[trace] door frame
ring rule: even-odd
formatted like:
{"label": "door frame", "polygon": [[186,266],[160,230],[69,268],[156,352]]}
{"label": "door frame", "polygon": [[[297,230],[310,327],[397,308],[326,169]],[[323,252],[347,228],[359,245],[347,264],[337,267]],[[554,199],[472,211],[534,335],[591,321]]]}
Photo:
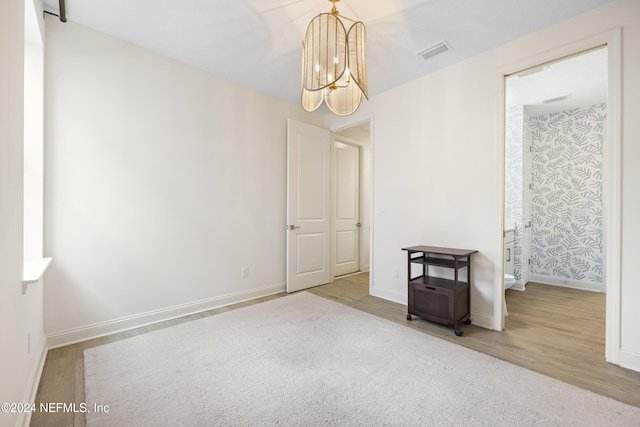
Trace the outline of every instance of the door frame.
{"label": "door frame", "polygon": [[[497,74],[499,95],[498,127],[500,138],[501,177],[498,191],[501,196],[498,211],[496,215],[500,237],[497,241],[497,253],[503,253],[504,249],[502,234],[504,229],[505,195],[505,144],[506,140],[505,127],[505,80],[508,76],[524,70],[559,60],[605,45],[608,51],[607,143],[605,147],[604,181],[605,245],[606,318],[605,358],[609,363],[620,365],[621,329],[620,323],[621,311],[621,163],[621,105],[622,100],[621,81],[622,47],[621,27],[610,30],[564,46],[547,51],[498,70]],[[493,326],[495,330],[502,331],[504,327],[503,305],[504,301],[504,261],[495,263],[494,271]]]}
{"label": "door frame", "polygon": [[522,247],[521,251],[522,269],[522,287],[517,289],[524,291],[526,283],[531,279],[531,268],[528,261],[531,256],[531,203],[530,199],[531,171],[531,134],[529,130],[529,119],[527,111],[523,110],[523,147],[524,151],[523,160],[523,199],[522,204],[523,218],[524,222],[522,232]]}
{"label": "door frame", "polygon": [[[373,213],[374,199],[374,138],[374,120],[373,113],[369,115],[363,115],[342,117],[339,122],[329,125],[329,129],[332,135],[342,132],[350,128],[356,127],[368,122],[369,124],[369,172],[368,176],[369,184],[369,199],[367,204],[368,212],[367,219],[368,217],[369,230],[365,230],[366,227],[362,227],[360,233],[360,241],[363,242],[363,233],[368,231],[369,239],[368,251],[369,255],[369,271],[372,271],[374,267],[374,217]],[[369,294],[371,294],[374,284],[374,275],[369,273]],[[362,154],[360,164],[361,187],[362,187],[363,169]],[[362,244],[360,257],[361,271],[363,265]],[[364,203],[361,202],[361,220],[363,219],[364,211],[363,213]],[[332,270],[331,279],[333,280],[334,276]]]}
{"label": "door frame", "polygon": [[[331,139],[331,214],[331,281],[336,277],[334,267],[336,267],[337,258],[336,225],[335,211],[337,199],[337,144],[350,145],[358,150],[358,198],[357,202],[358,206],[358,220],[362,225],[363,209],[363,175],[362,171],[363,155],[363,149],[364,145],[358,141],[332,132]],[[363,262],[362,250],[363,248],[363,227],[359,227],[358,234],[357,248],[358,252],[358,272],[362,272]]]}

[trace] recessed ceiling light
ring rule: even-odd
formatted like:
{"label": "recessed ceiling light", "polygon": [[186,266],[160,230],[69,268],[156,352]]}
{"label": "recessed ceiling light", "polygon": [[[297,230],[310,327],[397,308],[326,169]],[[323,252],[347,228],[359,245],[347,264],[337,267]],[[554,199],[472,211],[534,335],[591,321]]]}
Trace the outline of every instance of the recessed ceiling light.
{"label": "recessed ceiling light", "polygon": [[417,55],[421,56],[423,59],[427,59],[451,49],[450,45],[444,40],[439,42],[418,52]]}
{"label": "recessed ceiling light", "polygon": [[539,67],[534,67],[515,74],[514,78],[521,78],[527,76],[547,70],[550,66],[537,66]]}
{"label": "recessed ceiling light", "polygon": [[548,99],[541,101],[545,104],[556,102],[557,102],[571,98],[571,94],[568,94],[566,95]]}

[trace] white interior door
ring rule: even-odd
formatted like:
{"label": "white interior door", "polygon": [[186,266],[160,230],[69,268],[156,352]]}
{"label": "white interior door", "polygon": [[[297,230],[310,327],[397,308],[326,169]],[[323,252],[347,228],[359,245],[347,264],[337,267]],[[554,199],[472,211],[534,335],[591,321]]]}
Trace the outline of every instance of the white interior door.
{"label": "white interior door", "polygon": [[335,276],[339,276],[356,272],[360,270],[359,256],[360,246],[360,148],[343,142],[335,141],[334,146],[334,171],[333,192],[334,196],[333,211],[333,237],[332,242],[334,249],[333,271]]}
{"label": "white interior door", "polygon": [[330,282],[330,131],[289,119],[287,123],[287,253],[286,280],[287,292],[293,292]]}

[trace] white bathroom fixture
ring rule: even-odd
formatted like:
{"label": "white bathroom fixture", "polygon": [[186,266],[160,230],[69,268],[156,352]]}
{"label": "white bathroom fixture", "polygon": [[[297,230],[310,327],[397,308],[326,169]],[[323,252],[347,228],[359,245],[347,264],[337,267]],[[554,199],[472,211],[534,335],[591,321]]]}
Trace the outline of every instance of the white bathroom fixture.
{"label": "white bathroom fixture", "polygon": [[516,282],[515,277],[512,275],[504,273],[504,286],[505,290],[511,288]]}

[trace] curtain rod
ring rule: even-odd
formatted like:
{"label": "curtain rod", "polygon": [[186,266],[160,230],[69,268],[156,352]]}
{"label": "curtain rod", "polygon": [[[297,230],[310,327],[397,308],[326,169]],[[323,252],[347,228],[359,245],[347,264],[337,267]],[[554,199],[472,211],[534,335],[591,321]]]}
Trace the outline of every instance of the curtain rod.
{"label": "curtain rod", "polygon": [[46,10],[43,11],[43,18],[45,14],[55,16],[59,18],[62,23],[63,21],[63,23],[67,21],[66,16],[65,5],[64,0],[59,0],[59,14],[57,14],[50,12]]}
{"label": "curtain rod", "polygon": [[59,0],[59,13],[60,13],[59,17],[61,22],[65,22],[67,21],[66,17],[66,13],[65,0]]}

